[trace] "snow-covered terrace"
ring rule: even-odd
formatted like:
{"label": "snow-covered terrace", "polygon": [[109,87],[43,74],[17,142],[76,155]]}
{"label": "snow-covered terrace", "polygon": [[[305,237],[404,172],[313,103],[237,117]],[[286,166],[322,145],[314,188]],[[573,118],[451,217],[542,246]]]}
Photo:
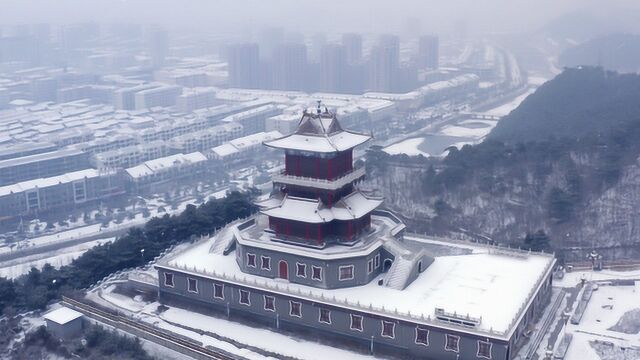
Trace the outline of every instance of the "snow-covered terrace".
{"label": "snow-covered terrace", "polygon": [[[528,305],[551,271],[555,262],[553,255],[534,253],[485,245],[459,243],[455,245],[469,248],[472,252],[466,255],[440,256],[412,283],[404,291],[378,285],[378,278],[360,287],[327,290],[293,283],[280,279],[271,279],[243,273],[237,265],[234,251],[226,255],[209,253],[214,238],[203,241],[184,251],[162,262],[156,266],[177,269],[182,272],[283,294],[290,294],[319,303],[325,303],[359,311],[369,313],[477,334],[486,334],[496,338],[508,339]],[[435,308],[442,308],[447,312],[482,319],[476,328],[470,328],[447,324],[434,319]],[[429,242],[448,247],[448,242],[430,239]],[[421,240],[409,236],[409,240]]]}

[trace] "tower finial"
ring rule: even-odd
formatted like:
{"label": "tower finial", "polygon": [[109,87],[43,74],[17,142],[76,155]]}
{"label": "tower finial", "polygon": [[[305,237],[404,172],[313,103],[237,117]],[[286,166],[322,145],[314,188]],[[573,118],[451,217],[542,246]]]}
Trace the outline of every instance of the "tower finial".
{"label": "tower finial", "polygon": [[321,114],[321,100],[317,100],[317,114]]}

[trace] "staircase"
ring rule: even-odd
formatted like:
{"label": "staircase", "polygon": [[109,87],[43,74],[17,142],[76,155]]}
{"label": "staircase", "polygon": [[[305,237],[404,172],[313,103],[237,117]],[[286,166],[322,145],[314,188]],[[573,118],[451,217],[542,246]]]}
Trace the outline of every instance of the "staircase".
{"label": "staircase", "polygon": [[406,259],[401,257],[395,259],[385,278],[384,284],[388,287],[395,289],[400,290],[404,289],[408,284],[407,283],[411,272],[415,267],[415,259]]}
{"label": "staircase", "polygon": [[217,234],[213,243],[210,248],[210,253],[217,254],[224,254],[226,250],[230,247],[235,237],[234,234],[235,226],[229,225],[224,228]]}
{"label": "staircase", "polygon": [[399,290],[406,288],[410,280],[412,271],[418,271],[416,267],[418,262],[423,256],[425,252],[421,251],[414,253],[407,249],[403,244],[393,237],[386,237],[384,240],[384,248],[394,256],[394,260],[384,279],[383,284],[388,287]]}

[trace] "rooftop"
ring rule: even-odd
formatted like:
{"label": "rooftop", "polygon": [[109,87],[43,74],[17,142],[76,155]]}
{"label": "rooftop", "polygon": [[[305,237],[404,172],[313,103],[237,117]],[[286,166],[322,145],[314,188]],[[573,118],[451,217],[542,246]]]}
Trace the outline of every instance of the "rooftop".
{"label": "rooftop", "polygon": [[80,150],[68,149],[63,149],[50,152],[43,153],[25,156],[23,157],[9,159],[0,161],[0,169],[15,166],[54,159],[80,155],[84,153]]}
{"label": "rooftop", "polygon": [[[177,269],[184,272],[284,294],[292,294],[299,297],[362,311],[453,329],[464,332],[486,334],[505,339],[513,331],[516,320],[523,316],[523,310],[537,289],[543,285],[545,277],[551,270],[555,261],[551,255],[526,252],[476,244],[429,239],[406,235],[404,240],[420,246],[436,246],[441,249],[451,247],[452,251],[436,257],[434,262],[414,281],[404,291],[378,285],[378,278],[363,286],[329,290],[291,283],[281,279],[271,279],[243,273],[237,264],[234,251],[226,255],[209,252],[215,238],[205,240],[162,262],[157,266]],[[438,321],[434,317],[437,307],[447,312],[482,319],[476,328],[467,328]]]}
{"label": "rooftop", "polygon": [[[67,173],[61,175],[45,178],[41,178],[29,180],[13,184],[0,187],[0,197],[14,193],[18,193],[29,190],[39,188],[44,188],[61,184],[69,183],[87,178],[93,178],[101,176],[101,174],[98,170],[92,169],[83,170]],[[102,175],[106,175],[110,173],[102,173]]]}
{"label": "rooftop", "polygon": [[45,314],[44,319],[52,321],[58,324],[65,324],[83,316],[82,313],[66,307],[62,307]]}
{"label": "rooftop", "polygon": [[294,133],[277,139],[265,142],[266,146],[277,148],[293,150],[329,153],[348,150],[364,143],[369,140],[371,136],[343,130],[334,113],[329,112],[325,106],[325,112],[321,112],[320,101],[318,101],[317,113],[309,112],[305,110],[296,130]]}
{"label": "rooftop", "polygon": [[263,213],[269,216],[311,223],[326,223],[335,220],[348,220],[357,219],[369,213],[382,204],[382,199],[370,197],[358,191],[356,191],[345,197],[335,204],[330,208],[326,207],[317,199],[310,199],[286,196],[280,203],[275,206],[262,210]]}

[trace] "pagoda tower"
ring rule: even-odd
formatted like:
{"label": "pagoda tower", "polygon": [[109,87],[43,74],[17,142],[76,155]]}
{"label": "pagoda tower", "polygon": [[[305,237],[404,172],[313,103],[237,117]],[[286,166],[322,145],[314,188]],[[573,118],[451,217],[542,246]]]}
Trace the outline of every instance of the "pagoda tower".
{"label": "pagoda tower", "polygon": [[268,227],[274,234],[274,240],[307,246],[321,248],[334,244],[354,245],[371,226],[371,213],[382,203],[382,199],[368,196],[356,188],[355,184],[364,179],[365,173],[364,168],[355,169],[353,163],[353,154],[354,148],[368,141],[372,136],[343,130],[335,115],[326,109],[322,111],[319,103],[315,113],[305,111],[299,123],[298,129],[292,134],[264,143],[269,147],[285,150],[285,168],[283,172],[273,177],[274,195],[263,207],[261,212],[268,217]]}
{"label": "pagoda tower", "polygon": [[258,202],[260,213],[248,220],[228,228],[227,232],[220,234],[211,249],[213,253],[230,254],[234,251],[237,265],[243,273],[278,279],[319,288],[342,288],[367,284],[383,273],[389,273],[388,277],[379,280],[385,286],[403,288],[434,260],[421,251],[415,252],[408,249],[402,241],[405,224],[388,210],[380,209],[383,199],[368,194],[358,188],[358,183],[365,178],[365,168],[354,168],[353,155],[354,149],[370,140],[370,135],[349,131],[342,128],[334,113],[321,109],[320,102],[315,112],[304,111],[296,132],[264,143],[268,147],[284,150],[285,156],[284,171],[272,176],[273,192],[268,199]]}

